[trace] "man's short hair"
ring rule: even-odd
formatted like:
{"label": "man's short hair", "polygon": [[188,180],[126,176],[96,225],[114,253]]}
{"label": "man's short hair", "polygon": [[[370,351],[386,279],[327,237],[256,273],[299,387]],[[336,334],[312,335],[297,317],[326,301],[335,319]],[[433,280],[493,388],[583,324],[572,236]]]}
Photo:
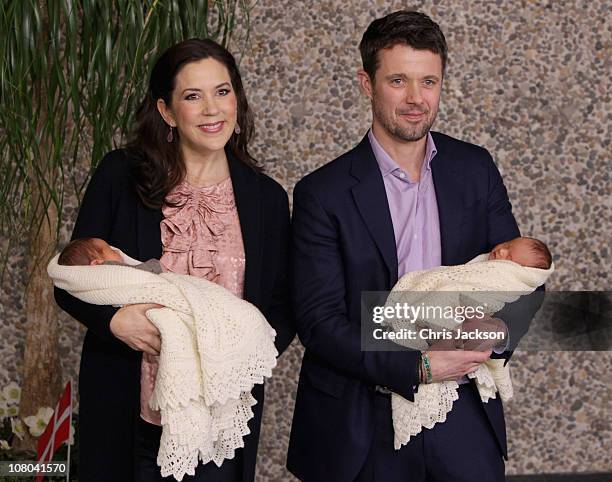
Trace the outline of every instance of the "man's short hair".
{"label": "man's short hair", "polygon": [[102,257],[102,252],[95,242],[96,238],[89,237],[85,238],[79,238],[72,241],[63,249],[58,259],[58,265],[79,266],[84,266],[89,265],[92,260]]}
{"label": "man's short hair", "polygon": [[373,83],[379,63],[378,54],[380,50],[391,48],[397,45],[406,45],[416,50],[427,50],[440,55],[442,62],[442,72],[444,73],[447,60],[447,46],[445,38],[439,26],[429,17],[422,12],[401,10],[375,20],[369,25],[362,38],[359,47],[361,54],[363,67]]}

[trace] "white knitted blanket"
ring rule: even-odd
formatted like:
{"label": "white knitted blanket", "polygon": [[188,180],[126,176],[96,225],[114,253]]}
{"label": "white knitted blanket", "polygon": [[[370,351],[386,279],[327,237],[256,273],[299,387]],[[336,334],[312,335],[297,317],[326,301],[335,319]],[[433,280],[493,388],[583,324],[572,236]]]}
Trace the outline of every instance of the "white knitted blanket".
{"label": "white knitted blanket", "polygon": [[[397,282],[387,300],[387,306],[403,303],[413,306],[461,307],[482,307],[485,314],[490,315],[498,311],[507,303],[515,301],[521,296],[533,292],[538,286],[542,285],[554,270],[554,265],[547,270],[525,267],[508,260],[488,260],[488,253],[475,258],[465,265],[442,267],[408,273]],[[392,411],[394,431],[394,446],[397,451],[424,428],[431,428],[437,423],[445,421],[454,401],[458,399],[458,383],[453,380],[429,384],[420,384],[412,402],[395,393],[392,394]],[[489,359],[468,376],[474,379],[482,401],[487,402],[498,393],[504,402],[514,395],[508,367],[503,359]],[[431,328],[436,331],[459,328],[460,324],[453,319],[433,316],[426,319],[418,319],[413,323],[406,319],[392,319],[389,323],[395,331],[403,330],[415,332],[423,328]],[[409,339],[396,340],[395,342],[414,349],[425,350],[429,347],[427,340],[417,338],[413,340]]]}
{"label": "white knitted blanket", "polygon": [[[48,273],[55,285],[85,302],[100,305],[127,305],[141,303],[158,303],[165,308],[147,310],[147,316],[161,333],[162,343],[159,359],[159,368],[150,407],[161,411],[162,433],[157,461],[163,476],[171,475],[180,481],[185,474],[193,475],[199,459],[204,463],[214,461],[219,467],[223,460],[233,458],[236,448],[244,446],[243,437],[249,433],[248,422],[253,416],[252,407],[257,402],[251,394],[253,386],[264,382],[264,377],[270,377],[278,354],[274,344],[276,333],[256,307],[213,282],[191,276],[170,273],[156,274],[119,265],[77,266],[57,265],[58,255],[49,262]],[[139,263],[123,255],[129,265]]]}

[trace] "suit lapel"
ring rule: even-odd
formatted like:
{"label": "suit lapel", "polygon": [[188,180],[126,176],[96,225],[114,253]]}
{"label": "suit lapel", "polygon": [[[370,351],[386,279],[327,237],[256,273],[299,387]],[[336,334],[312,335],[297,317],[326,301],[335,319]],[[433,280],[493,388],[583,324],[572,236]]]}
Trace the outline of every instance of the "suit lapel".
{"label": "suit lapel", "polygon": [[255,171],[228,153],[228,162],[241,229],[246,260],[244,290],[244,298],[255,305],[260,297],[260,279],[262,268],[262,239],[261,184],[260,179]]}
{"label": "suit lapel", "polygon": [[396,283],[398,275],[398,269],[397,252],[392,221],[382,175],[371,148],[367,135],[353,151],[353,160],[351,168],[351,174],[360,181],[352,189],[353,198],[370,234],[381,254],[390,275],[390,286]]}
{"label": "suit lapel", "polygon": [[440,229],[442,261],[442,265],[451,265],[456,264],[459,257],[461,245],[461,225],[463,214],[463,197],[460,190],[463,185],[464,171],[461,167],[461,159],[453,158],[446,148],[446,144],[436,133],[432,133],[436,145],[437,153],[432,161],[431,165],[438,209]]}

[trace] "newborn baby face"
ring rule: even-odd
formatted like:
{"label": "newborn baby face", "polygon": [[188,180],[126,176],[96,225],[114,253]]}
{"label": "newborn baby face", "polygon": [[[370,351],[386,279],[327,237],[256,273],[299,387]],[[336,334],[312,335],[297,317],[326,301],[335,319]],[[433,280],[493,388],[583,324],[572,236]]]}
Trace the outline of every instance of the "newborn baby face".
{"label": "newborn baby face", "polygon": [[96,248],[100,254],[100,257],[92,260],[89,265],[97,265],[101,264],[106,261],[114,261],[118,262],[123,263],[123,259],[119,253],[111,248],[111,246],[102,239],[96,239],[94,242]]}
{"label": "newborn baby face", "polygon": [[507,242],[496,245],[491,252],[488,259],[491,260],[510,260],[524,266],[532,267],[538,264],[538,260],[531,247],[531,243],[529,239],[519,237]]}

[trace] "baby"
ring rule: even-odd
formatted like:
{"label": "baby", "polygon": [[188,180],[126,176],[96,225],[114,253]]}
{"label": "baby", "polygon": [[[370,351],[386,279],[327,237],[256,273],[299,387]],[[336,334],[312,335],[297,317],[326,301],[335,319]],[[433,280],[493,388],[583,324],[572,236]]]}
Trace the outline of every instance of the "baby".
{"label": "baby", "polygon": [[131,265],[125,262],[120,253],[114,249],[105,241],[99,238],[89,237],[72,240],[62,251],[58,259],[58,265],[77,266],[92,266],[106,264],[124,265],[158,274],[163,272],[160,262],[156,259],[152,259],[145,262]]}
{"label": "baby", "polygon": [[[518,237],[509,241],[496,245],[488,255],[482,255],[477,258],[481,262],[485,261],[502,260],[511,261],[527,268],[535,268],[545,270],[549,270],[552,264],[552,256],[547,246],[541,241],[537,239],[529,237]],[[483,326],[481,320],[467,320],[463,325],[463,331],[467,332],[477,328],[482,330]],[[488,349],[494,346],[489,342],[478,344],[478,342],[468,342],[463,345],[463,349]]]}
{"label": "baby", "polygon": [[47,271],[57,288],[62,289],[84,302],[104,306],[122,306],[140,304],[155,304],[157,308],[147,309],[145,314],[160,333],[159,363],[148,362],[145,354],[142,359],[140,392],[140,416],[149,423],[163,425],[157,462],[164,476],[171,474],[179,480],[188,472],[193,472],[200,459],[204,464],[212,460],[219,467],[225,458],[233,458],[236,449],[244,445],[245,428],[254,413],[252,407],[256,401],[251,394],[252,388],[271,376],[278,353],[274,344],[275,331],[256,307],[214,282],[198,277],[169,272],[152,273],[150,267],[161,267],[156,259],[142,264],[99,238],[85,238],[74,241],[48,262]]}
{"label": "baby", "polygon": [[[479,255],[464,266],[469,278],[471,270],[474,270],[473,277],[478,279],[481,275],[481,269],[479,265],[486,262],[495,277],[513,276],[505,271],[509,268],[507,264],[494,263],[490,265],[490,261],[510,261],[528,269],[535,268],[543,273],[549,271],[552,265],[552,256],[545,243],[537,239],[528,237],[518,237],[509,241],[496,245],[490,253]],[[463,324],[461,329],[465,332],[476,330],[482,330],[492,321],[467,319]],[[494,340],[485,342],[479,341],[473,342],[469,341],[462,345],[464,349],[477,349],[484,350],[492,348],[496,345]],[[501,278],[495,280],[495,285],[488,280],[491,291],[498,290],[505,288],[512,292],[511,286],[500,282]],[[442,278],[436,289],[440,291],[452,291],[457,290],[457,286],[446,284]],[[431,272],[449,273],[462,269],[457,267],[441,268],[434,268]],[[403,280],[398,280],[398,286],[403,286],[406,291],[410,291],[404,281],[413,278],[412,272]],[[472,286],[480,284],[480,280],[472,280]],[[527,287],[514,285],[516,289],[524,289]],[[493,324],[492,328],[500,329],[499,325]],[[478,288],[487,291],[487,285]],[[514,276],[522,276],[518,272]],[[424,326],[417,322],[416,326]],[[506,324],[501,323],[504,329]],[[449,280],[455,279],[451,276]]]}
{"label": "baby", "polygon": [[[120,265],[127,266],[156,274],[163,273],[159,260],[151,259],[146,262],[132,265],[127,264],[119,252],[114,249],[105,241],[99,238],[88,237],[72,240],[62,251],[58,259],[58,265],[75,266]],[[151,409],[148,404],[154,389],[154,383],[158,370],[158,357],[147,353],[143,353],[141,368],[141,416],[145,421],[157,425],[161,425],[161,416],[159,411]]]}
{"label": "baby", "polygon": [[518,237],[513,240],[496,245],[488,256],[488,260],[510,260],[523,266],[548,270],[552,263],[552,256],[546,245],[541,241],[534,238],[526,237]]}
{"label": "baby", "polygon": [[[433,344],[448,343],[454,348],[459,344],[465,349],[506,349],[508,331],[503,322],[491,317],[505,305],[532,292],[545,282],[554,269],[550,252],[544,243],[534,238],[518,237],[513,240],[496,245],[490,253],[482,254],[462,265],[440,267],[408,273],[398,280],[387,300],[385,308],[400,305],[415,307],[424,306],[423,311],[408,318],[397,315],[386,323],[392,326],[396,336],[393,341],[408,348],[428,351]],[[391,399],[395,449],[399,449],[423,429],[443,422],[450,411],[459,385],[456,380],[421,384],[412,402],[393,392]],[[499,396],[504,403],[512,397],[513,391],[508,369],[503,359],[488,359],[467,376],[473,378],[481,400],[485,402]],[[479,315],[471,317],[467,315],[467,308],[472,308]],[[504,334],[501,340],[490,334]],[[426,308],[432,308],[432,316],[428,315]],[[461,309],[461,319],[455,314]]]}

